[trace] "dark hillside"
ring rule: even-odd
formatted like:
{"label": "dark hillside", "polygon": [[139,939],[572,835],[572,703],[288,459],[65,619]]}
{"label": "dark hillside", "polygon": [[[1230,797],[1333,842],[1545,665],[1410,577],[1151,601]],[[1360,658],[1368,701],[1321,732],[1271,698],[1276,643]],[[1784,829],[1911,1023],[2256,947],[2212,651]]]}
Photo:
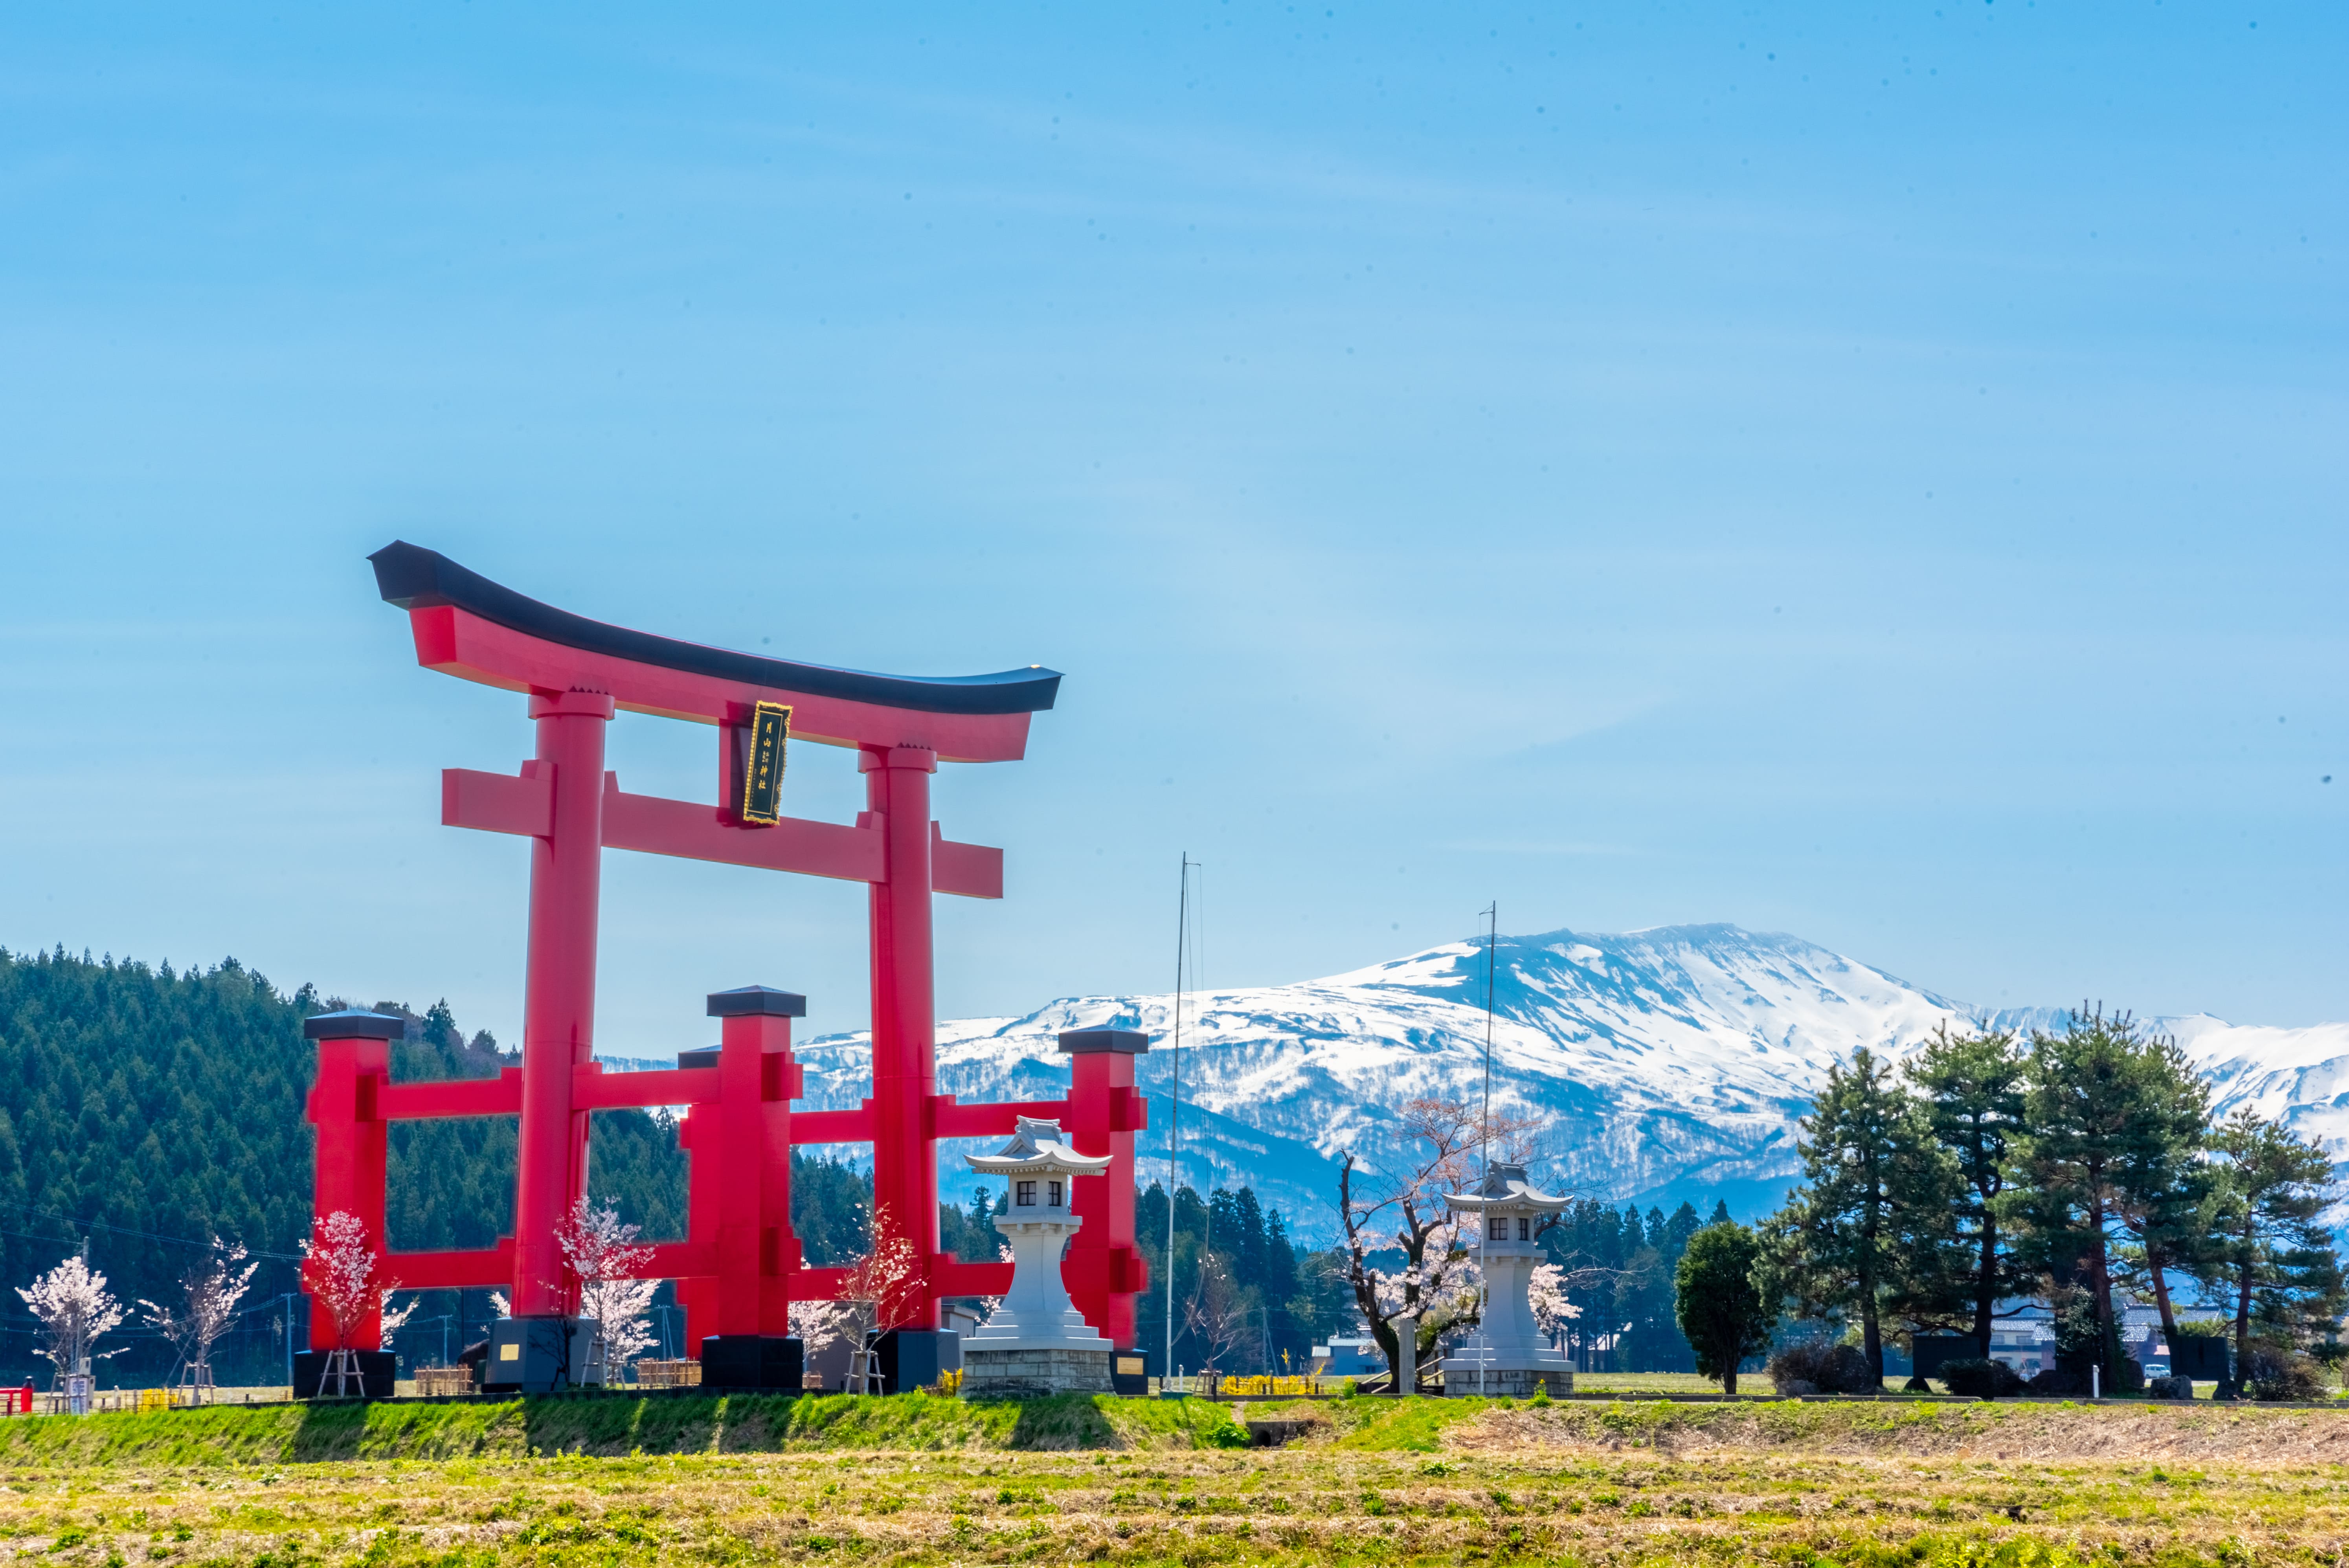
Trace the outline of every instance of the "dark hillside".
{"label": "dark hillside", "polygon": [[[8,1286],[23,1286],[84,1242],[122,1300],[165,1296],[202,1250],[171,1241],[226,1235],[260,1252],[290,1255],[307,1219],[310,1152],[299,1106],[309,1071],[298,1006],[230,959],[210,973],[71,958],[61,951],[25,958],[0,954],[0,1274]],[[6,1297],[0,1370],[14,1379],[48,1370],[33,1354],[32,1319],[13,1293]],[[289,1287],[290,1264],[266,1259],[254,1293]]]}

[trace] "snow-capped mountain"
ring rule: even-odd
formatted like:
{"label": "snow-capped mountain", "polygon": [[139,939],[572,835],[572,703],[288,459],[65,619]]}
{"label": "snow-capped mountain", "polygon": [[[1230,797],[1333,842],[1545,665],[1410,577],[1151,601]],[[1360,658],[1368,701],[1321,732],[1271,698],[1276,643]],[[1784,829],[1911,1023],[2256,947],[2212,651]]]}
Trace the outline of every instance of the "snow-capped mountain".
{"label": "snow-capped mountain", "polygon": [[[1860,1047],[1903,1056],[1944,1021],[1959,1026],[1986,1016],[2014,1027],[2055,1020],[2057,1012],[1986,1015],[1798,938],[1704,924],[1611,935],[1563,932],[1499,939],[1493,981],[1492,1082],[1495,1103],[1547,1119],[1553,1185],[1616,1201],[1727,1202],[1743,1216],[1772,1207],[1795,1171],[1794,1124],[1830,1063]],[[1481,940],[1451,944],[1365,969],[1280,987],[1194,992],[1185,1002],[1181,1055],[1182,1179],[1194,1185],[1247,1182],[1285,1212],[1300,1237],[1328,1236],[1337,1158],[1351,1148],[1374,1167],[1390,1155],[1398,1108],[1420,1094],[1474,1099],[1484,1085],[1486,955]],[[1153,1102],[1143,1145],[1144,1181],[1164,1175],[1173,1070],[1172,998],[1156,996],[1064,998],[1025,1016],[942,1023],[938,1038],[939,1088],[965,1100],[1051,1099],[1065,1093],[1068,1076],[1053,1038],[1063,1028],[1112,1026],[1146,1031],[1154,1043],[1138,1067]],[[2214,1078],[2223,1109],[2246,1102],[2338,1143],[2349,1133],[2349,1024],[2295,1030],[2235,1026],[2200,1016],[2159,1021]],[[853,1106],[869,1090],[869,1043],[863,1034],[823,1037],[803,1046],[809,1109]],[[942,1150],[941,1192],[958,1196],[973,1185],[957,1147]]]}

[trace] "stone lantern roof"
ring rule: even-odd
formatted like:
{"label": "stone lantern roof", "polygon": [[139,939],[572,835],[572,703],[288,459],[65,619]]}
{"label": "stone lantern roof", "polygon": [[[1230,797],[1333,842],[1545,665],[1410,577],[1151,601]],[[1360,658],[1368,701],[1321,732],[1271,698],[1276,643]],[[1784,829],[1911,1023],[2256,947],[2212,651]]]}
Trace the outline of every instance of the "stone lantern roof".
{"label": "stone lantern roof", "polygon": [[1524,1165],[1496,1163],[1488,1168],[1483,1181],[1475,1191],[1446,1194],[1446,1203],[1455,1210],[1516,1216],[1564,1212],[1573,1201],[1568,1196],[1543,1193],[1530,1185]]}
{"label": "stone lantern roof", "polygon": [[1067,1143],[1058,1120],[1019,1117],[1011,1140],[993,1154],[965,1156],[968,1164],[977,1172],[991,1176],[1016,1177],[1050,1176],[1097,1176],[1107,1172],[1112,1161],[1109,1156],[1092,1157],[1081,1154]]}

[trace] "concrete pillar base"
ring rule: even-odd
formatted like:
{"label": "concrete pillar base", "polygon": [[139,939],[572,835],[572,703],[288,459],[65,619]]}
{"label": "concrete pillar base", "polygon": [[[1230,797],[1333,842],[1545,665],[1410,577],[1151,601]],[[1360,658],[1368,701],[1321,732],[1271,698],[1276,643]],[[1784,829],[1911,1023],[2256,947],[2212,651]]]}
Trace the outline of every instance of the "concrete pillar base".
{"label": "concrete pillar base", "polygon": [[[1502,1368],[1488,1367],[1483,1370],[1482,1393],[1487,1397],[1527,1398],[1545,1392],[1555,1398],[1573,1393],[1575,1375],[1571,1369],[1544,1368]],[[1442,1365],[1446,1397],[1475,1397],[1480,1393],[1478,1370],[1473,1365],[1462,1366],[1448,1360]]]}
{"label": "concrete pillar base", "polygon": [[1030,1398],[1065,1393],[1112,1393],[1112,1351],[1056,1348],[1023,1349],[988,1349],[979,1341],[965,1341],[963,1352],[963,1375],[959,1391],[967,1398],[989,1397]]}

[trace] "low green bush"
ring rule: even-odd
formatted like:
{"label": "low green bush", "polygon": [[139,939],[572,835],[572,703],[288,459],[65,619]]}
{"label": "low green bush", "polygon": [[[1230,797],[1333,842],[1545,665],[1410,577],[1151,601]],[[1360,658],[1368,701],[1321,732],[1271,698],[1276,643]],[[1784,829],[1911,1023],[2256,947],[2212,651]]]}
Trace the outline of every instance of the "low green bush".
{"label": "low green bush", "polygon": [[1783,1346],[1768,1359],[1766,1374],[1782,1395],[1810,1393],[1881,1393],[1882,1384],[1857,1346],[1808,1340]]}
{"label": "low green bush", "polygon": [[2246,1379],[2253,1398],[2264,1401],[2311,1401],[2328,1398],[2331,1393],[2322,1367],[2313,1358],[2292,1350],[2264,1346],[2254,1346],[2247,1357]]}

